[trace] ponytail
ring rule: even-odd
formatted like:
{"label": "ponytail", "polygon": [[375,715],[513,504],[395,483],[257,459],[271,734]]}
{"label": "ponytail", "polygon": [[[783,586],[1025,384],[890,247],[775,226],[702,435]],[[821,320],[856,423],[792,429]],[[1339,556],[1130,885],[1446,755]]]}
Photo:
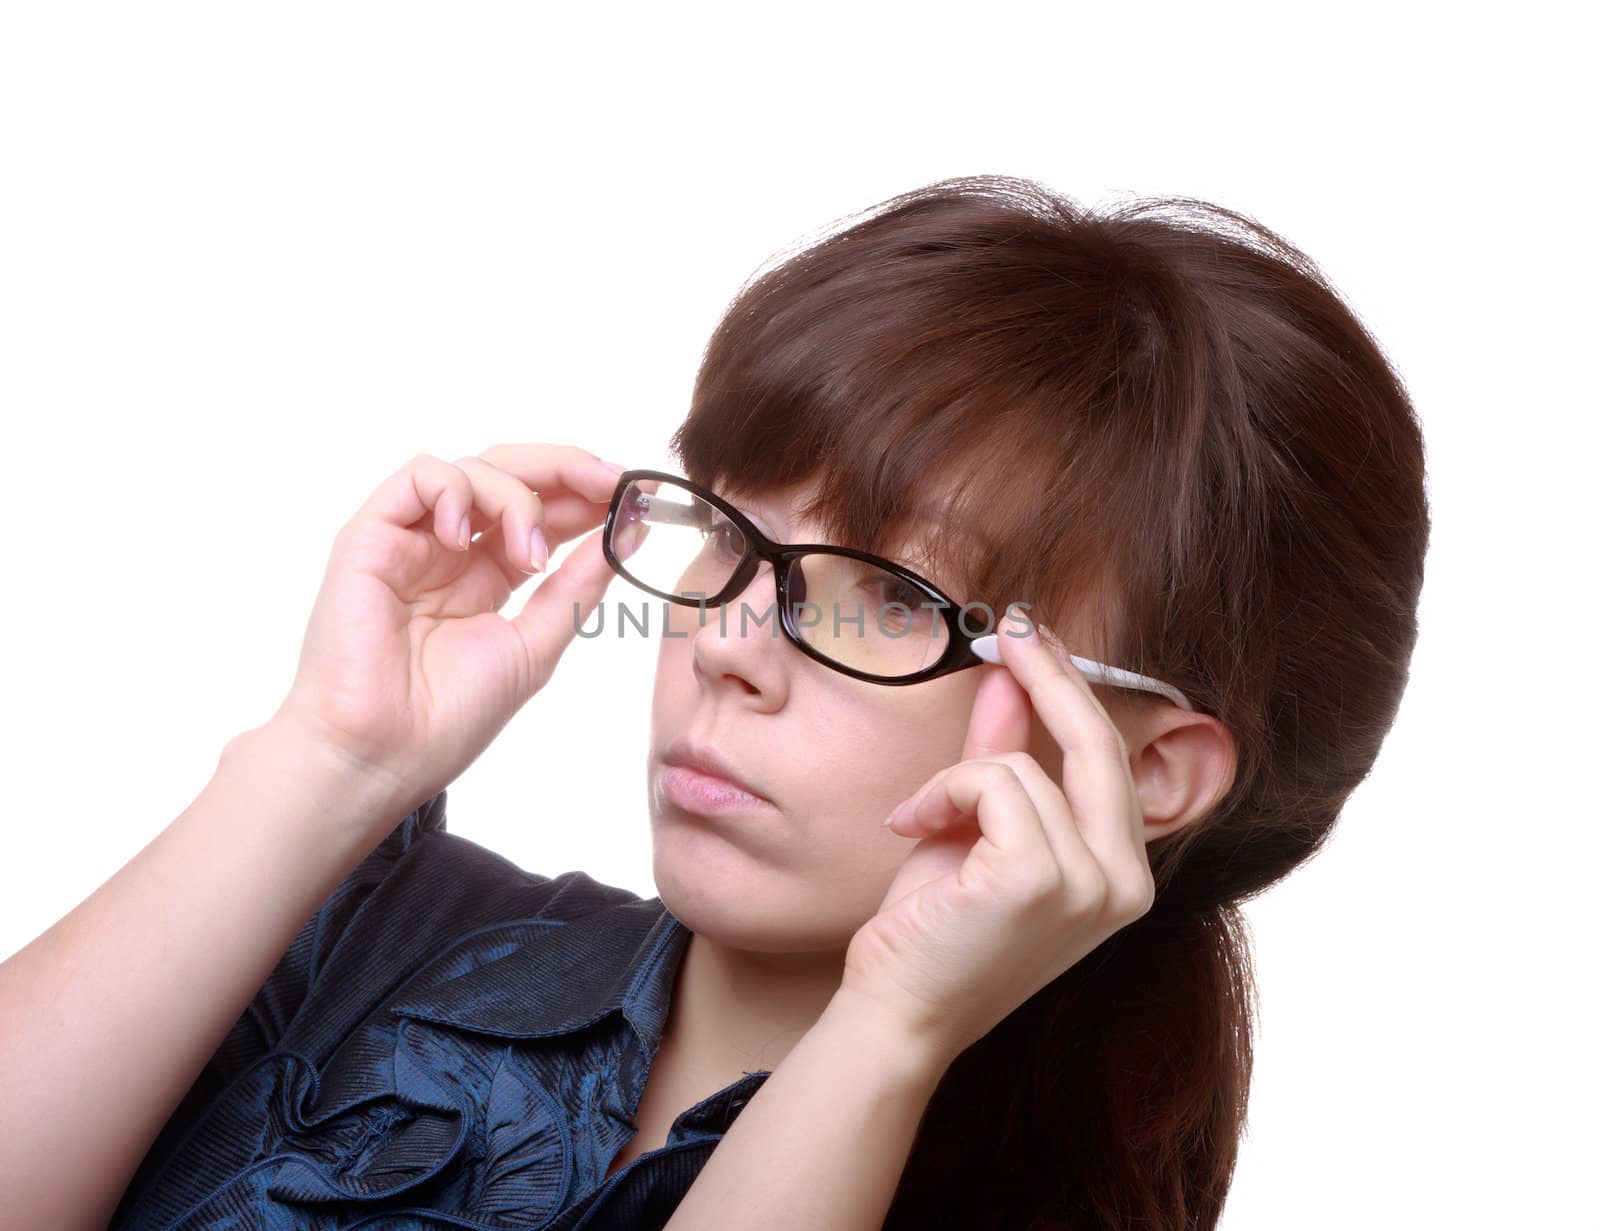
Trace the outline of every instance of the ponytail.
{"label": "ponytail", "polygon": [[1127,1228],[1143,1231],[1203,1231],[1217,1226],[1229,1187],[1246,1114],[1257,1003],[1246,921],[1233,905],[1216,905],[1195,913],[1164,909],[1158,904],[1030,999],[953,1062],[930,1101],[885,1223],[886,1231],[1005,1228],[1021,1231],[1082,1231]]}

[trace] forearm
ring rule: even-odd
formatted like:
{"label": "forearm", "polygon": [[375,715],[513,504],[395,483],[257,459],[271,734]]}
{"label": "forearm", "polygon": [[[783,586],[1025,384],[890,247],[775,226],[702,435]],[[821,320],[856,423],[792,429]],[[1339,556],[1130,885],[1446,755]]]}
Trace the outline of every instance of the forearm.
{"label": "forearm", "polygon": [[373,809],[366,833],[395,807],[269,728],[255,728],[231,741],[219,758],[216,773],[185,811],[87,899],[0,966],[0,1160],[0,1227],[102,1228],[151,1142],[307,918],[363,855],[362,809]]}
{"label": "forearm", "polygon": [[666,1226],[665,1231],[712,1231],[734,1226],[744,1231],[881,1231],[924,1112],[949,1061],[947,1057],[900,1035],[860,1004],[841,994],[774,1070],[723,1137]]}

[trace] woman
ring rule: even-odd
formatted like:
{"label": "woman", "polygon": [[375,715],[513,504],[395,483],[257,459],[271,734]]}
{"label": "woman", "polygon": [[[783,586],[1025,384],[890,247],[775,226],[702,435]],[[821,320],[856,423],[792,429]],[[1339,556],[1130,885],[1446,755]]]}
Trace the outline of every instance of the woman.
{"label": "woman", "polygon": [[[385,481],[338,535],[293,684],[275,717],[231,742],[196,803],[96,895],[0,969],[0,1004],[34,1036],[11,1038],[0,1077],[43,1131],[2,1148],[32,1226],[204,1226],[710,1226],[1186,1228],[1217,1225],[1246,1115],[1254,996],[1239,906],[1313,855],[1376,757],[1405,686],[1429,528],[1420,431],[1398,376],[1306,256],[1249,219],[1191,200],[1140,202],[1096,215],[1032,182],[974,176],[904,193],[781,261],[744,286],[712,336],[674,444],[679,472],[628,473],[573,446],[507,445],[452,463],[420,455]],[[543,683],[620,571],[664,617],[652,711],[649,793],[657,900],[572,874],[538,877],[444,831],[444,791]],[[96,1000],[146,1009],[139,1071],[92,1048]],[[495,613],[556,545],[587,535],[511,619]],[[22,1077],[23,1054],[73,1059],[80,1097]],[[686,581],[668,545],[682,534],[714,563]],[[132,957],[159,941],[171,967],[122,977]],[[829,609],[869,593],[874,609],[858,624]],[[151,934],[158,893],[176,915]],[[786,557],[794,543],[845,549]]]}

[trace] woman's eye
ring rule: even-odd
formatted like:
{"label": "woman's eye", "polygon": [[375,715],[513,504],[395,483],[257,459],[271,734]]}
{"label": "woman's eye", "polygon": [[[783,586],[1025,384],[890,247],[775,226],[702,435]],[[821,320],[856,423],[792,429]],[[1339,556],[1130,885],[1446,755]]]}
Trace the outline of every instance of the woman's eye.
{"label": "woman's eye", "polygon": [[[903,579],[885,575],[880,575],[876,589],[882,605],[900,604],[909,609],[909,618],[916,618],[924,613],[919,604],[927,600],[922,591]],[[889,611],[884,615],[907,619],[908,613]]]}

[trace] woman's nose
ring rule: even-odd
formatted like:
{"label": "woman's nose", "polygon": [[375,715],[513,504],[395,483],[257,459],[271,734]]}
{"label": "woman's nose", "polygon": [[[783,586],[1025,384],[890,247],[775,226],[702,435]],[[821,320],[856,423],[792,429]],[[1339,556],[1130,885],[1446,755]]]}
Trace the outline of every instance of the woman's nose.
{"label": "woman's nose", "polygon": [[776,586],[771,567],[764,562],[744,590],[721,603],[716,609],[681,609],[692,614],[699,625],[689,634],[695,668],[710,679],[737,677],[754,691],[772,692],[780,681],[784,651],[792,647],[779,645],[784,640],[777,605]]}

